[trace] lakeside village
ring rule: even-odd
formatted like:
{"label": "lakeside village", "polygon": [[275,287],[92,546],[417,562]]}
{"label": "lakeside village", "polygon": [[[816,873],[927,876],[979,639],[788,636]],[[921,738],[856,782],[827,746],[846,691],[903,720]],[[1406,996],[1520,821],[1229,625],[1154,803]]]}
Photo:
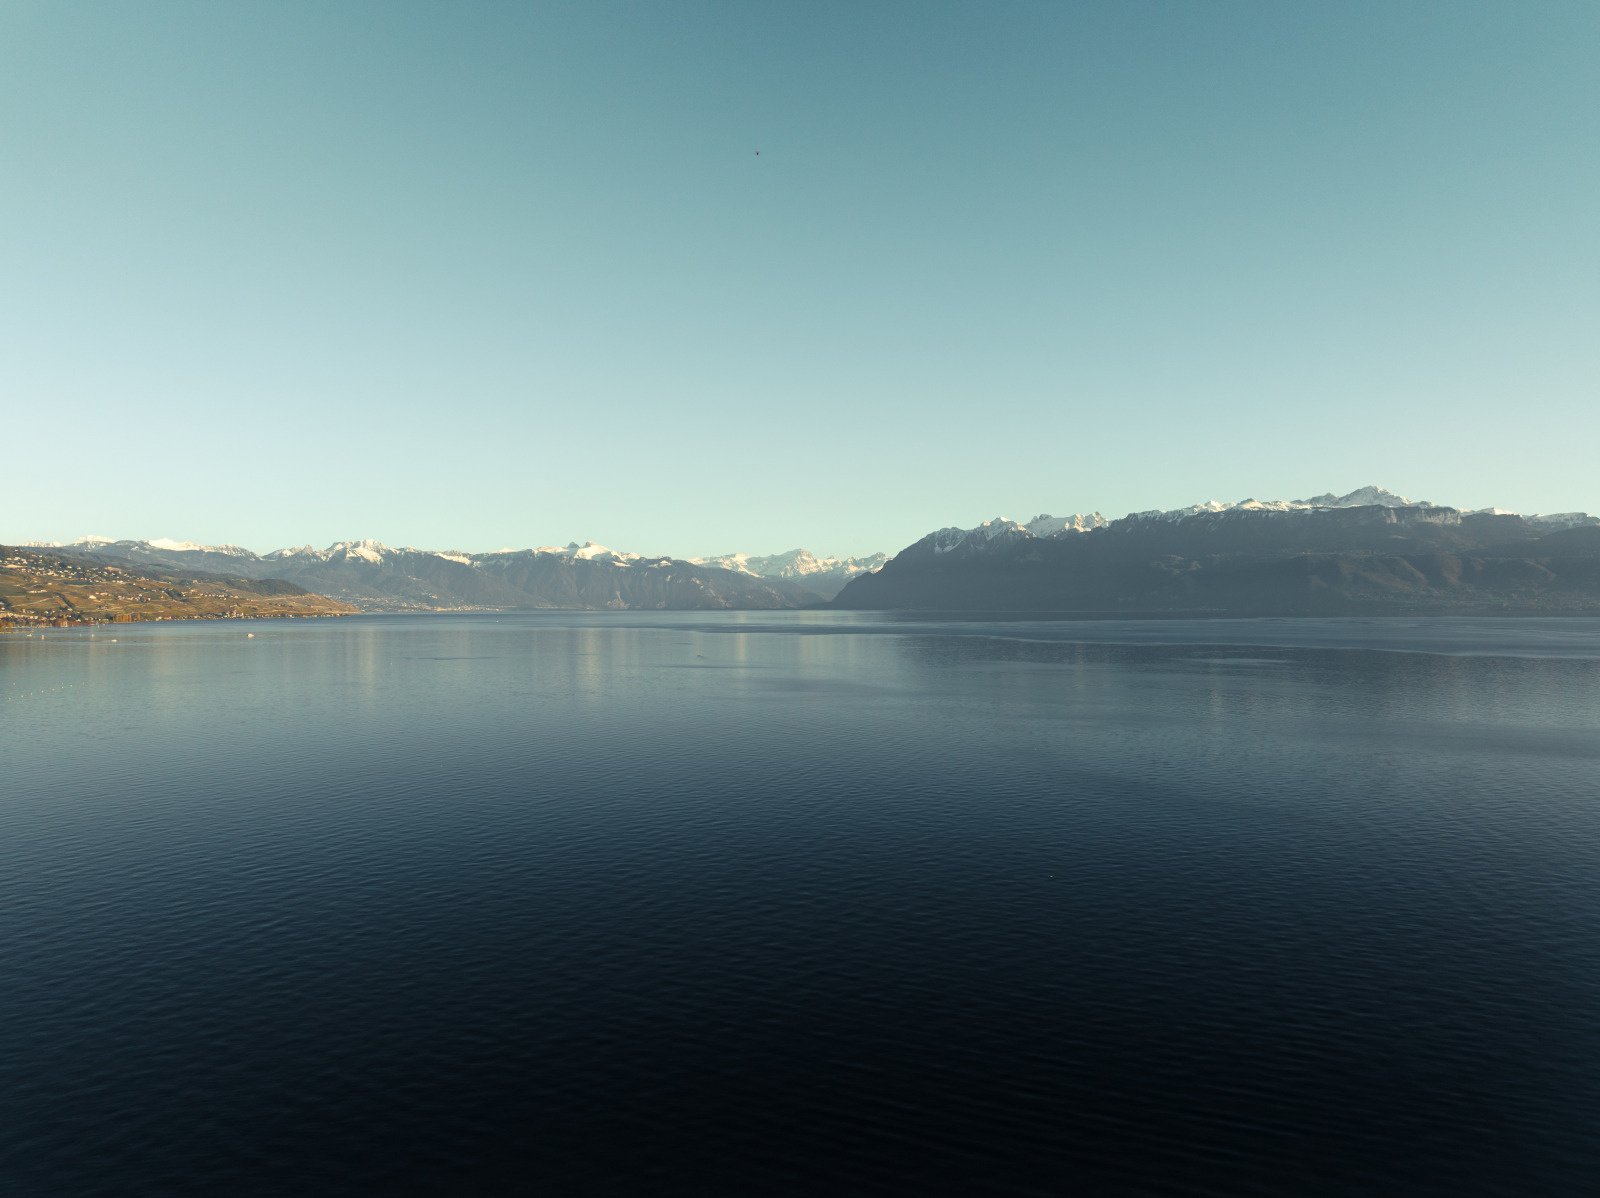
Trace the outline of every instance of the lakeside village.
{"label": "lakeside village", "polygon": [[240,604],[238,595],[196,583],[164,583],[134,575],[117,566],[80,562],[10,549],[0,549],[0,632],[82,627],[95,625],[197,618],[252,618],[264,614],[255,604]]}

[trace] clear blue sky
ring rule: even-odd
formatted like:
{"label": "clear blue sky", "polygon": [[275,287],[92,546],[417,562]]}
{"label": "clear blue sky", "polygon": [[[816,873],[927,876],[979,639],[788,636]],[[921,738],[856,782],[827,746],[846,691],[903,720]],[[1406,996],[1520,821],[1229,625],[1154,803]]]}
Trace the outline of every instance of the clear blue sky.
{"label": "clear blue sky", "polygon": [[1434,501],[1540,510],[1600,509],[1600,3],[1555,3],[794,3],[85,3],[9,0],[0,24],[0,540],[106,535],[232,540],[257,549],[350,537],[476,549],[589,539],[648,552],[895,549],[942,524],[1099,508],[1111,515],[1209,498],[1290,497],[1375,482]]}

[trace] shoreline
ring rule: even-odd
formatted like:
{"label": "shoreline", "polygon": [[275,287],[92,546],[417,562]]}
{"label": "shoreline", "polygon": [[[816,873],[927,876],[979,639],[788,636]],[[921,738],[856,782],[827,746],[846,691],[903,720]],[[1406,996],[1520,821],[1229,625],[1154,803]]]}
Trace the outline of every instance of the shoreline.
{"label": "shoreline", "polygon": [[72,619],[60,617],[17,620],[14,615],[0,615],[0,634],[40,631],[68,631],[87,628],[126,627],[144,624],[175,623],[339,618],[363,613],[352,612],[268,612],[245,615],[224,614],[184,616],[160,616],[144,619]]}

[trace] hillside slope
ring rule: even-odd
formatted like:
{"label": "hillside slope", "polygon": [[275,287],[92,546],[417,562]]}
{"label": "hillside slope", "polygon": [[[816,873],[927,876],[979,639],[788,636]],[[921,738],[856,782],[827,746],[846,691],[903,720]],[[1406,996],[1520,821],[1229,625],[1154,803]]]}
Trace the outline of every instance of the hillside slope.
{"label": "hillside slope", "polygon": [[282,580],[249,578],[192,572],[136,571],[123,566],[72,555],[0,546],[0,626],[23,627],[154,620],[323,616],[352,613],[354,608]]}

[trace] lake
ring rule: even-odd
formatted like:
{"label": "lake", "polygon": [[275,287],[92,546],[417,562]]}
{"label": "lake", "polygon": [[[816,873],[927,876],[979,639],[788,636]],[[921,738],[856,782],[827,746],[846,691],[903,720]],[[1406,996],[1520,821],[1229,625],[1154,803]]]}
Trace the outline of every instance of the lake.
{"label": "lake", "polygon": [[1592,1190],[1600,1156],[1600,621],[1434,619],[1048,622],[819,613],[547,613],[144,625],[0,638],[0,1186],[7,1194],[724,1193],[1570,1194]]}

